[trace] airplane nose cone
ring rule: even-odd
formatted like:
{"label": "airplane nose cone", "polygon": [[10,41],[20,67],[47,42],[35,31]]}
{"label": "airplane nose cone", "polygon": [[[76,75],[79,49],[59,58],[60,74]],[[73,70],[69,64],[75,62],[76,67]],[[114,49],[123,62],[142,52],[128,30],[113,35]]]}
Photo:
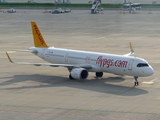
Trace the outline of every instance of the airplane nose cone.
{"label": "airplane nose cone", "polygon": [[154,74],[154,70],[155,69],[151,68],[151,72],[150,72],[152,76]]}
{"label": "airplane nose cone", "polygon": [[154,74],[154,70],[151,66],[147,73],[149,77],[150,76]]}

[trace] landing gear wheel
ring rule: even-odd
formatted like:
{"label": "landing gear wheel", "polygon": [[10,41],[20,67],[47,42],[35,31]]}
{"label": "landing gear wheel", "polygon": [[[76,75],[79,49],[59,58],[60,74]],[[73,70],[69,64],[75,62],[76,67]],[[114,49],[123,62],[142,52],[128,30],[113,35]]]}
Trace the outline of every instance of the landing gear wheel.
{"label": "landing gear wheel", "polygon": [[73,80],[74,78],[70,75],[69,74],[69,79]]}
{"label": "landing gear wheel", "polygon": [[135,82],[135,86],[138,86],[139,84],[139,82]]}
{"label": "landing gear wheel", "polygon": [[94,10],[91,10],[91,14],[95,13],[94,12]]}
{"label": "landing gear wheel", "polygon": [[134,78],[135,80],[135,86],[138,86],[139,84],[138,80],[137,79],[139,78],[135,76]]}
{"label": "landing gear wheel", "polygon": [[103,72],[97,72],[95,73],[96,77],[102,77],[103,76]]}

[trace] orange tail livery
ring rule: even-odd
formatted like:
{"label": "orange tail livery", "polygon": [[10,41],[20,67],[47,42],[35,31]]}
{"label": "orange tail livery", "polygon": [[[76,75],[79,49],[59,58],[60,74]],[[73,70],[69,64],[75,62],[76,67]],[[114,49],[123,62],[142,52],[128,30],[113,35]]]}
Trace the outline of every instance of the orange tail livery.
{"label": "orange tail livery", "polygon": [[34,43],[35,47],[41,47],[48,48],[48,47],[39,29],[36,23],[35,22],[31,22],[32,31],[33,35]]}

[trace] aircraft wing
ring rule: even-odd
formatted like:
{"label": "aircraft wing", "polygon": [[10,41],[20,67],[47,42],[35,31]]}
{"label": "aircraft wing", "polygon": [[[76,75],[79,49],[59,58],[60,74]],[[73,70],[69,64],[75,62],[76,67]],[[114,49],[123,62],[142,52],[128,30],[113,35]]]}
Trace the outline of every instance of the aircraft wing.
{"label": "aircraft wing", "polygon": [[62,66],[60,67],[74,68],[81,68],[90,69],[93,67],[90,65],[85,65],[87,64],[83,65],[78,65],[64,64],[57,64],[43,63],[31,63],[17,62],[13,62],[10,57],[8,53],[6,52],[5,52],[10,62],[16,64],[30,65],[41,66],[49,66],[54,67],[58,67]]}
{"label": "aircraft wing", "polygon": [[130,53],[123,55],[125,56],[129,56],[133,54],[134,54],[134,52],[131,42],[129,42],[130,46],[130,51],[131,49]]}

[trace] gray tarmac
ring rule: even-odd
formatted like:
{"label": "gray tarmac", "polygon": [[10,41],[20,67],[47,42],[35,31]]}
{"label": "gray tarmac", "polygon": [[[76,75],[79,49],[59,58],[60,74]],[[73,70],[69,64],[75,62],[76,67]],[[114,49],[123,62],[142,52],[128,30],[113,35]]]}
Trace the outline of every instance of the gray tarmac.
{"label": "gray tarmac", "polygon": [[[58,14],[44,13],[44,10],[28,10],[22,9],[12,14],[0,12],[0,120],[104,120],[160,120],[160,76],[159,72],[160,68],[160,18],[160,11],[156,10],[142,10],[138,11],[134,14],[125,13],[119,10],[106,10],[98,14],[90,14],[90,10],[75,10],[70,13],[62,14]],[[10,51],[9,53],[13,61],[34,62],[46,62],[28,52],[13,52],[10,50],[19,49],[27,49],[33,45],[30,21],[36,21],[48,45],[63,48],[83,50],[117,54],[126,54],[130,52],[129,43],[131,41],[135,52],[134,56],[143,58],[147,60],[155,70],[155,74],[149,77],[139,78],[140,85],[138,87],[134,87],[134,81],[133,77],[127,76],[121,76],[105,73],[102,79],[96,79],[94,73],[90,73],[88,79],[84,81],[70,80],[68,78],[69,73],[66,68],[61,67],[57,68],[45,66],[38,67],[29,65],[16,65],[9,62],[4,52],[5,51]]]}

